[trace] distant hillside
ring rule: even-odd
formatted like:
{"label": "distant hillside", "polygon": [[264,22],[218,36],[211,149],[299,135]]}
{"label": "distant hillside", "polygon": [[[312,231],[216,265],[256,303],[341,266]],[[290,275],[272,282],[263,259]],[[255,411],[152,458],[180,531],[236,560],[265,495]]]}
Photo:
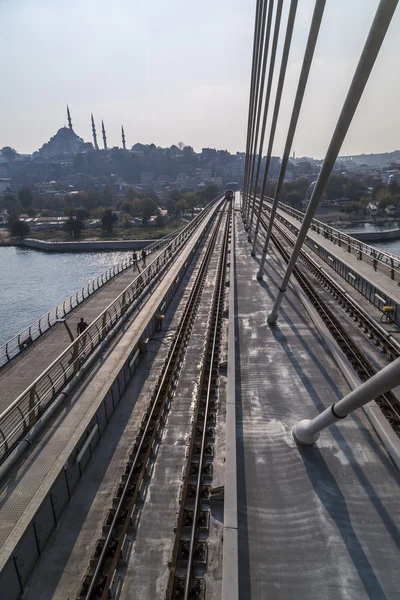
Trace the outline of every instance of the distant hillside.
{"label": "distant hillside", "polygon": [[389,166],[393,163],[400,163],[400,149],[392,152],[387,153],[373,154],[366,154],[346,156],[339,156],[338,160],[351,161],[357,164],[364,164],[372,166],[378,166],[382,167]]}

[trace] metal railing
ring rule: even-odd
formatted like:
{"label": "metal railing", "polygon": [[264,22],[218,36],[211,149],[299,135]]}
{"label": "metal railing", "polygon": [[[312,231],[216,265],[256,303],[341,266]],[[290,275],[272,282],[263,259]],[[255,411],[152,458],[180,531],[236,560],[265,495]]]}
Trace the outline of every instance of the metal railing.
{"label": "metal railing", "polygon": [[139,297],[156,275],[161,273],[175,258],[178,252],[220,199],[218,198],[210,204],[175,236],[168,243],[162,252],[146,267],[142,271],[89,326],[86,330],[73,341],[17,399],[0,415],[0,463],[4,460],[33,426],[64,388],[78,372],[84,363],[105,338],[109,332]]}
{"label": "metal railing", "polygon": [[[131,258],[127,258],[111,267],[96,278],[90,281],[82,288],[52,308],[44,315],[0,346],[0,368],[9,362],[62,318],[63,318],[93,294],[117,275],[121,273],[131,266]],[[150,254],[166,244],[183,230],[183,226],[172,233],[151,244],[146,247],[146,253]]]}
{"label": "metal railing", "polygon": [[[400,258],[390,253],[364,243],[349,235],[326,224],[314,218],[311,224],[310,229],[335,244],[342,248],[349,253],[355,255],[360,261],[367,260],[374,270],[382,272],[393,280],[400,283]],[[293,217],[301,223],[305,214],[279,201],[278,206],[280,210]],[[267,200],[272,203],[272,198]]]}

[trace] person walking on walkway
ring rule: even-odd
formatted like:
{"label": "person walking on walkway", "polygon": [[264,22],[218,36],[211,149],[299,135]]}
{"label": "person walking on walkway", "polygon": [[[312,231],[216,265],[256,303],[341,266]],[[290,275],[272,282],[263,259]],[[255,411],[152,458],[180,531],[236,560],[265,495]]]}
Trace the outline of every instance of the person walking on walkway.
{"label": "person walking on walkway", "polygon": [[143,265],[146,266],[146,252],[144,248],[143,247],[142,253],[142,257]]}
{"label": "person walking on walkway", "polygon": [[137,262],[138,264],[138,256],[136,250],[134,253],[133,251],[132,261],[133,267],[133,271],[134,271],[139,268],[138,267]]}
{"label": "person walking on walkway", "polygon": [[[77,334],[78,336],[82,334],[88,327],[88,324],[85,322],[83,317],[81,317],[81,318],[77,325]],[[82,342],[83,350],[85,349],[86,335],[84,335],[82,339]]]}

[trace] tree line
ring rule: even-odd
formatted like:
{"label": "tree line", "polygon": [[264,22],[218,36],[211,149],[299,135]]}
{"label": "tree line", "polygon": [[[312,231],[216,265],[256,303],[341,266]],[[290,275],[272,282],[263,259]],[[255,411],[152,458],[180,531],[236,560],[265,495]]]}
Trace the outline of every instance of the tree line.
{"label": "tree line", "polygon": [[34,194],[30,188],[21,188],[17,194],[6,194],[0,201],[0,208],[7,209],[9,215],[8,224],[12,237],[23,237],[29,234],[30,229],[27,223],[19,219],[21,214],[26,214],[30,217],[35,217],[39,212],[41,216],[53,216],[61,211],[68,219],[64,226],[64,230],[70,237],[79,238],[86,226],[85,221],[90,218],[99,219],[103,231],[111,233],[118,220],[115,210],[122,212],[122,222],[124,226],[129,227],[133,218],[139,219],[145,227],[152,216],[156,216],[156,226],[161,227],[165,226],[165,221],[160,212],[160,207],[166,207],[169,216],[182,216],[188,212],[194,213],[195,207],[202,207],[218,195],[219,190],[216,185],[210,184],[198,192],[184,193],[178,190],[174,190],[163,200],[153,191],[144,194],[131,187],[127,188],[122,197],[117,195],[109,187],[99,191],[94,189],[67,196],[63,198],[45,198],[46,204],[51,202],[54,209],[43,208],[43,197],[39,194]]}

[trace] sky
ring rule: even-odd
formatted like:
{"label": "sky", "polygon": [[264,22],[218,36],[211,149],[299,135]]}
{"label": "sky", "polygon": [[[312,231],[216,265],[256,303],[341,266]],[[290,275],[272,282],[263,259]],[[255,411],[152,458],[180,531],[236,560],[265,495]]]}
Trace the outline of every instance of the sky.
{"label": "sky", "polygon": [[[216,147],[234,152],[245,150],[255,8],[255,0],[112,0],[0,0],[0,146],[11,146],[23,154],[35,151],[66,123],[66,102],[70,108],[74,131],[86,141],[91,141],[90,112],[94,114],[98,135],[104,119],[109,146],[121,145],[120,130],[124,125],[128,148],[137,142],[168,146],[181,141],[199,151],[204,147]],[[293,148],[297,155],[323,159],[378,5],[378,0],[327,0],[323,20]],[[341,151],[341,155],[392,151],[400,148],[400,43],[400,11],[398,7]],[[315,0],[299,0],[295,27],[273,154],[282,153]],[[286,26],[289,0],[284,0],[282,23]],[[284,32],[283,28],[276,58],[279,66]]]}

